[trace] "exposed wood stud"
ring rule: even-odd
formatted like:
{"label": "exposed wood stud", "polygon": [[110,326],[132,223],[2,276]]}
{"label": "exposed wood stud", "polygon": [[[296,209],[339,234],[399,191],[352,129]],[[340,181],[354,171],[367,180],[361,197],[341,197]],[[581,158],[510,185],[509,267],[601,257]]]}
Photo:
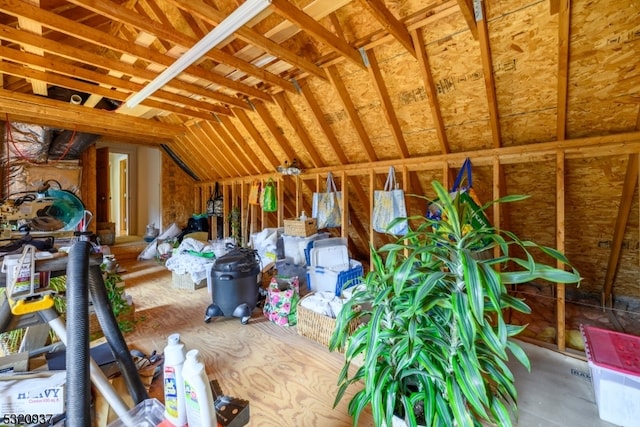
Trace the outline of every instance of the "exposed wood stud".
{"label": "exposed wood stud", "polygon": [[409,158],[410,154],[407,147],[400,124],[395,113],[395,109],[391,102],[391,100],[378,64],[377,59],[373,50],[368,50],[366,54],[369,64],[368,69],[373,82],[378,94],[385,117],[391,129],[391,132],[401,158]]}
{"label": "exposed wood stud", "polygon": [[274,96],[276,102],[295,131],[296,135],[299,137],[302,144],[308,153],[314,167],[319,167],[323,162],[322,157],[315,147],[307,132],[297,116],[293,106],[284,93],[282,92]]}
{"label": "exposed wood stud", "polygon": [[474,0],[474,5],[476,12],[476,19],[478,26],[478,32],[484,78],[486,90],[492,139],[494,147],[501,147],[501,134],[494,76],[493,67],[486,15],[484,8],[484,0]]}
{"label": "exposed wood stud", "polygon": [[326,29],[314,19],[301,10],[296,8],[293,4],[286,0],[272,0],[272,6],[276,9],[277,13],[294,23],[301,29],[312,34],[318,39],[356,65],[364,69],[364,66],[359,55],[356,50],[347,43]]}
{"label": "exposed wood stud", "polygon": [[[565,175],[566,171],[565,152],[558,150],[556,160],[556,249],[564,253],[565,249],[565,218],[565,200],[566,196],[565,189]],[[565,333],[565,327],[566,319],[565,306],[566,302],[565,295],[565,286],[562,282],[555,285],[556,297],[557,297],[556,306],[557,326],[556,324],[558,350],[562,352],[566,350]],[[559,268],[566,268],[563,264],[559,262],[555,265]]]}
{"label": "exposed wood stud", "polygon": [[382,0],[360,0],[360,2],[369,12],[373,14],[386,30],[413,56],[416,57],[416,53],[412,41],[411,37],[405,26],[389,11]]}
{"label": "exposed wood stud", "polygon": [[221,115],[220,120],[225,129],[235,140],[238,146],[242,150],[249,156],[250,156],[253,162],[262,173],[271,173],[273,169],[271,167],[272,165],[268,164],[268,159],[264,156],[260,156],[244,144],[244,138],[233,123],[230,118]]}
{"label": "exposed wood stud", "polygon": [[259,174],[261,171],[259,167],[260,163],[257,158],[251,156],[251,150],[245,150],[240,148],[236,140],[232,138],[220,121],[207,123],[212,132],[215,132],[220,139],[224,142],[230,152],[237,156],[238,162],[245,164],[249,171],[249,175]]}
{"label": "exposed wood stud", "polygon": [[616,274],[619,264],[624,236],[633,202],[633,195],[636,189],[638,181],[639,165],[638,153],[628,156],[627,168],[624,183],[617,214],[611,245],[611,251],[607,265],[603,289],[602,303],[605,308],[613,308],[613,289],[616,278]]}
{"label": "exposed wood stud", "polygon": [[475,17],[473,0],[457,0],[460,10],[474,39],[477,40],[478,38],[478,30],[476,21]]}
{"label": "exposed wood stud", "polygon": [[[279,128],[278,125],[266,107],[261,101],[255,101],[254,106],[256,111],[263,121],[269,130],[271,134],[278,143],[290,161],[297,157],[296,153],[287,139],[282,133]],[[276,101],[279,99],[276,95]]]}
{"label": "exposed wood stud", "polygon": [[373,161],[377,161],[377,156],[373,148],[368,135],[362,124],[352,100],[335,66],[331,66],[326,69],[329,78],[334,88],[338,94],[343,107],[356,131],[369,160]]}
{"label": "exposed wood stud", "polygon": [[445,154],[450,151],[447,137],[443,119],[435,85],[424,41],[423,33],[422,29],[416,29],[411,33],[414,41],[414,46],[416,47],[417,57],[420,65],[420,69],[430,107],[431,113],[435,126],[435,128],[442,153]]}
{"label": "exposed wood stud", "polygon": [[272,171],[275,171],[276,167],[281,163],[276,157],[273,152],[270,148],[268,144],[260,134],[251,121],[244,110],[238,109],[233,109],[233,111],[236,116],[240,121],[256,143],[269,163]]}

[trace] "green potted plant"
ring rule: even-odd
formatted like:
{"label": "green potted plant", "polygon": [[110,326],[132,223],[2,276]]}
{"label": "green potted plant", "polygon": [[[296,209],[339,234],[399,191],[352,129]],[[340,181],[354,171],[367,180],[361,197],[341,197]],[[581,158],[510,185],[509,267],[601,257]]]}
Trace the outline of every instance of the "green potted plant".
{"label": "green potted plant", "polygon": [[[421,216],[408,218],[412,226],[405,236],[372,252],[372,267],[365,277],[363,285],[355,291],[338,316],[330,344],[330,350],[345,348],[345,362],[338,379],[336,406],[349,386],[361,386],[349,401],[348,410],[356,426],[362,411],[370,405],[375,425],[390,427],[399,420],[410,426],[477,426],[487,422],[509,427],[517,413],[517,395],[513,376],[506,363],[510,354],[529,369],[529,361],[521,347],[511,339],[527,327],[507,324],[503,313],[510,309],[527,313],[531,310],[525,303],[509,294],[506,286],[541,279],[559,283],[579,283],[581,277],[569,264],[565,256],[556,250],[518,239],[513,233],[488,227],[469,228],[473,211],[470,205],[461,201],[459,195],[450,195],[440,183],[433,182],[443,219],[437,222]],[[535,256],[543,253],[565,264],[570,271],[536,262]],[[482,206],[482,211],[493,204],[521,200],[525,196],[508,196]],[[355,320],[363,324],[351,334],[349,326]],[[508,264],[516,267],[509,272],[504,268]],[[497,246],[500,256],[492,255]]]}

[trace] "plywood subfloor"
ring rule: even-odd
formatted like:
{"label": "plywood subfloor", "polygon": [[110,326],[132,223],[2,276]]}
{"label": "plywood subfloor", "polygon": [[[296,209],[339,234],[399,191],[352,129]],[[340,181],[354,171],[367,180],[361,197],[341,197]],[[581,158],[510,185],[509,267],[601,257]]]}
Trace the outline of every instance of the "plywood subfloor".
{"label": "plywood subfloor", "polygon": [[[249,426],[272,427],[328,427],[351,426],[352,422],[347,413],[348,398],[333,408],[337,377],[343,358],[340,354],[330,352],[322,346],[297,334],[295,328],[283,328],[266,321],[257,310],[247,326],[234,318],[217,319],[208,324],[204,323],[204,312],[211,301],[206,288],[193,291],[171,288],[171,272],[154,261],[124,263],[126,288],[136,304],[136,315],[145,319],[137,325],[135,332],[125,335],[129,346],[148,353],[154,350],[161,352],[170,333],[179,332],[188,348],[198,348],[203,355],[210,378],[216,378],[226,394],[249,400],[251,419]],[[531,374],[515,363],[511,363],[520,397],[519,427],[603,427],[612,425],[599,419],[587,363],[532,344],[522,343],[533,364]],[[153,384],[151,391],[152,396],[162,399],[161,384]],[[369,411],[360,421],[359,426],[373,426]]]}

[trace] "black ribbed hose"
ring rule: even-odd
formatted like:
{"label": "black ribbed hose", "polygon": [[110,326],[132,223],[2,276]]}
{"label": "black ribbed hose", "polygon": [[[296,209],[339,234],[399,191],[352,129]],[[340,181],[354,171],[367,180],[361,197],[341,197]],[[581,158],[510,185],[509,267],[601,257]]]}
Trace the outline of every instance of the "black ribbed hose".
{"label": "black ribbed hose", "polygon": [[149,398],[147,391],[142,381],[123,336],[120,330],[115,316],[111,307],[103,277],[100,267],[96,265],[89,268],[89,289],[96,315],[107,342],[108,343],[119,366],[128,388],[130,394],[135,404],[139,403]]}
{"label": "black ribbed hose", "polygon": [[87,391],[90,381],[89,325],[88,300],[89,259],[91,244],[87,241],[78,241],[70,248],[67,269],[67,310],[66,327],[67,331],[66,358],[67,375],[66,384],[67,389],[66,408],[67,420],[65,425],[81,427],[91,427],[90,399],[91,395]]}

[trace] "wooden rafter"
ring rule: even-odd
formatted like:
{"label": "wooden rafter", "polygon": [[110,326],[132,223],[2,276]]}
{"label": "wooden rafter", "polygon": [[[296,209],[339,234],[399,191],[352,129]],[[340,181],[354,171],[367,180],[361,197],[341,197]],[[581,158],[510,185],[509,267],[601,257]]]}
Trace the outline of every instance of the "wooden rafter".
{"label": "wooden rafter", "polygon": [[[39,74],[42,81],[74,90],[83,92],[89,89],[101,96],[120,101],[125,101],[129,94],[123,90],[139,90],[144,86],[134,83],[64,63],[51,58],[46,58],[13,49],[0,46],[0,58],[6,59],[23,64],[36,64],[40,68],[49,72],[39,72],[26,67],[22,67],[3,62],[0,66],[2,72],[24,78],[32,78]],[[154,98],[168,103],[191,107],[195,110],[168,105],[162,106],[161,109],[189,116],[210,119],[211,115],[206,113],[213,113],[231,115],[230,109],[223,106],[205,103],[166,91],[164,91]],[[100,86],[96,88],[78,80],[94,82]]]}
{"label": "wooden rafter", "polygon": [[207,169],[212,166],[218,170],[222,176],[231,177],[236,176],[237,172],[229,164],[229,162],[224,161],[213,148],[210,144],[202,144],[202,130],[196,122],[191,128],[187,139],[189,140],[191,146],[185,159],[188,159],[197,152],[200,154],[196,160],[189,163],[197,164],[200,169],[207,173]]}
{"label": "wooden rafter", "polygon": [[396,144],[396,147],[401,158],[408,158],[410,156],[402,130],[393,106],[380,69],[374,50],[372,49],[366,52],[368,63],[368,69],[379,99],[386,120],[391,130],[392,136]]}
{"label": "wooden rafter", "polygon": [[359,117],[354,104],[335,66],[331,66],[326,69],[330,80],[339,97],[340,100],[351,122],[370,161],[377,161],[377,155],[374,150],[369,137]]}
{"label": "wooden rafter", "polygon": [[[37,22],[29,19],[18,17],[18,23],[21,29],[39,36],[42,36],[42,26]],[[33,93],[39,95],[47,96],[48,94],[47,85],[45,81],[30,79],[32,85]],[[27,52],[29,52],[35,55],[43,56],[44,54],[42,49],[30,45],[21,46]],[[40,5],[40,0],[24,0],[36,6]]]}
{"label": "wooden rafter", "polygon": [[[231,132],[227,131],[227,128],[231,126],[231,121],[228,120],[229,125],[223,125],[222,120],[208,123],[210,127],[216,132],[220,139],[226,142],[227,146],[233,151],[242,156],[246,160],[242,160],[252,169],[252,173],[249,175],[259,174],[263,171],[262,164],[255,153],[251,150],[248,150],[240,146],[240,140],[233,136]],[[232,129],[236,130],[235,127]]]}
{"label": "wooden rafter", "polygon": [[560,0],[558,5],[559,9],[558,42],[558,71],[557,94],[557,125],[556,138],[559,140],[564,140],[566,136],[567,105],[568,101],[569,55],[570,23],[570,17],[571,11],[570,4],[570,0]]}
{"label": "wooden rafter", "polygon": [[[208,162],[214,158],[218,168],[223,168],[231,176],[240,176],[245,173],[238,163],[233,161],[233,158],[229,157],[225,147],[219,143],[215,134],[211,134],[204,129],[202,122],[196,122],[191,128],[193,134],[201,141],[201,145],[206,151],[206,155],[199,156],[199,161]],[[201,152],[200,154],[205,154]]]}
{"label": "wooden rafter", "polygon": [[327,139],[331,147],[339,160],[340,164],[348,164],[348,159],[341,147],[339,142],[328,122],[324,119],[322,111],[306,81],[300,82],[301,91],[303,96],[312,112],[317,124],[319,125],[324,135]]}
{"label": "wooden rafter", "polygon": [[252,156],[252,160],[258,169],[265,173],[270,172],[273,170],[266,157],[261,155],[248,147],[244,141],[244,138],[238,129],[230,118],[226,116],[220,116],[219,119],[221,123],[222,129],[226,131],[237,143],[239,147],[247,153],[247,155]]}
{"label": "wooden rafter", "polygon": [[273,137],[278,143],[280,147],[291,162],[297,157],[295,151],[287,139],[280,130],[279,126],[264,104],[258,100],[253,104],[256,111],[267,127]]}
{"label": "wooden rafter", "polygon": [[256,128],[251,119],[247,115],[245,111],[240,109],[231,109],[243,125],[245,129],[251,136],[267,160],[272,171],[275,171],[276,167],[281,163],[277,158],[265,140]]}
{"label": "wooden rafter", "polygon": [[[161,66],[169,66],[175,61],[172,57],[155,52],[150,49],[127,42],[119,38],[52,13],[26,4],[18,0],[7,0],[0,3],[0,11],[17,17],[22,16],[32,19],[40,20],[44,26],[92,44],[133,56],[148,62],[155,63]],[[191,65],[184,72],[241,93],[270,101],[270,96],[266,93],[255,88],[226,78],[196,65]]]}
{"label": "wooden rafter", "polygon": [[374,16],[387,32],[393,36],[412,56],[416,57],[416,52],[414,48],[411,36],[405,26],[391,13],[382,0],[360,0],[360,3]]}
{"label": "wooden rafter", "polygon": [[619,263],[625,232],[633,202],[633,195],[637,186],[638,181],[639,161],[639,155],[636,153],[628,156],[627,169],[619,206],[612,240],[611,249],[606,271],[602,295],[602,303],[604,307],[611,308],[613,304],[612,290],[614,285]]}
{"label": "wooden rafter", "polygon": [[488,30],[488,26],[486,18],[486,12],[484,6],[484,0],[474,0],[474,8],[476,15],[476,20],[478,27],[478,33],[485,85],[486,90],[490,124],[493,143],[494,147],[501,147],[501,134],[496,92]]}
{"label": "wooden rafter", "polygon": [[475,17],[474,8],[474,0],[457,0],[460,10],[469,28],[474,39],[477,40],[478,38],[478,28]]}
{"label": "wooden rafter", "polygon": [[426,92],[435,129],[442,153],[447,154],[450,150],[440,106],[434,81],[424,40],[422,29],[415,29],[412,33],[422,76]]}
{"label": "wooden rafter", "polygon": [[[25,95],[0,89],[0,114],[8,114],[10,120],[20,120],[31,123],[97,134],[106,136],[119,137],[132,142],[155,145],[162,143],[169,143],[178,136],[184,133],[183,126],[168,125],[155,121],[122,116],[117,116],[112,112],[87,108],[31,95]],[[70,122],[71,117],[74,121],[72,126]]]}
{"label": "wooden rafter", "polygon": [[323,162],[322,157],[315,147],[304,126],[297,115],[293,106],[289,100],[283,92],[274,95],[275,100],[284,114],[291,126],[292,126],[307,152],[314,167],[316,167]]}
{"label": "wooden rafter", "polygon": [[[125,8],[121,7],[116,3],[105,0],[69,0],[69,2],[88,9],[114,20],[118,20],[139,30],[147,32],[154,35],[159,38],[188,48],[198,42],[198,40],[177,31],[172,27],[168,27],[159,23],[144,19],[139,15]],[[218,62],[222,62],[247,74],[255,77],[263,81],[287,90],[295,92],[295,88],[292,83],[261,68],[244,61],[217,48],[213,48],[207,52],[204,56]]]}
{"label": "wooden rafter", "polygon": [[[262,49],[266,52],[276,57],[281,58],[287,62],[315,76],[326,80],[326,76],[320,67],[303,57],[283,47],[277,43],[264,36],[254,29],[245,26],[239,29],[235,34],[236,37],[244,41]],[[200,0],[168,0],[181,9],[187,10],[191,13],[212,24],[217,25],[225,19],[225,15],[216,9]]]}
{"label": "wooden rafter", "polygon": [[313,35],[313,36],[356,65],[364,69],[365,68],[359,53],[344,40],[339,38],[321,25],[313,18],[297,8],[287,0],[272,0],[272,6],[276,9],[277,13],[294,23],[301,29]]}
{"label": "wooden rafter", "polygon": [[[55,56],[75,61],[79,58],[86,64],[92,67],[111,71],[114,76],[123,75],[137,75],[150,81],[156,76],[154,72],[128,64],[122,61],[112,60],[90,52],[54,41],[37,37],[28,33],[5,26],[0,25],[0,39],[20,44],[39,45],[46,52]],[[172,88],[193,93],[199,96],[202,101],[206,101],[206,97],[219,102],[243,108],[249,108],[248,104],[242,100],[219,92],[214,92],[194,84],[175,79],[164,88]],[[30,63],[28,55],[14,60],[26,64]],[[109,86],[117,87],[128,82],[124,80],[119,83],[110,80]],[[66,65],[68,70],[79,70],[76,72],[83,72],[76,66]],[[155,95],[161,98],[164,91],[160,91]],[[83,79],[92,81],[94,80],[85,76]],[[56,60],[52,58],[46,59],[51,62]],[[55,68],[61,70],[57,67],[58,61]]]}

